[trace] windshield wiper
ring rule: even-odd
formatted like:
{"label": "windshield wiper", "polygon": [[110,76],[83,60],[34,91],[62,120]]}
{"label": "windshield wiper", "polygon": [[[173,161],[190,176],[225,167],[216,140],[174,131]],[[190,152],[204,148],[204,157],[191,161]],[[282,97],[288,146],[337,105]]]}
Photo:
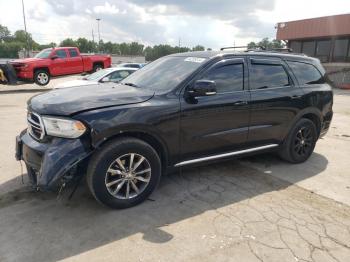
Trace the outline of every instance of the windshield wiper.
{"label": "windshield wiper", "polygon": [[135,85],[137,84],[126,82],[128,83],[122,83],[122,84],[134,87],[138,87],[138,85]]}

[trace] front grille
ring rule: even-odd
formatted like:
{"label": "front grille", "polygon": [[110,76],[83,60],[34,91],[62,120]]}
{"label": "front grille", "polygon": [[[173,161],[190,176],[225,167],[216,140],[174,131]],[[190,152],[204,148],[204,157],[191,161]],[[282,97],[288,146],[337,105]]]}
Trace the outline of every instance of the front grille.
{"label": "front grille", "polygon": [[40,140],[44,138],[45,133],[44,128],[40,115],[37,114],[33,112],[28,112],[27,116],[28,126],[28,130],[30,135],[34,138],[38,140]]}

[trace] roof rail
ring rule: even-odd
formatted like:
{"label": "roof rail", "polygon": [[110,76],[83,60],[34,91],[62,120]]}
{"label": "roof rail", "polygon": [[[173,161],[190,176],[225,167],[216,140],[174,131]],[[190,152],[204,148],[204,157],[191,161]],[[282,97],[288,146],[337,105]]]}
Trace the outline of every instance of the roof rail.
{"label": "roof rail", "polygon": [[261,50],[265,50],[266,49],[262,46],[255,46],[254,48],[250,48],[247,46],[236,46],[232,47],[223,47],[219,49],[222,51],[226,49],[235,49],[246,48],[248,50],[253,50],[257,49]]}

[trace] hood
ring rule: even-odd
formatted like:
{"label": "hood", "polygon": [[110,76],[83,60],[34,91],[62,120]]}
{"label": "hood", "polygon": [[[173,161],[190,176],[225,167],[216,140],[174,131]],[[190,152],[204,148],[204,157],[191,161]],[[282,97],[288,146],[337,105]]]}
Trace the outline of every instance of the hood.
{"label": "hood", "polygon": [[90,85],[96,85],[99,83],[96,81],[90,81],[86,80],[78,79],[77,80],[73,80],[64,82],[59,84],[54,87],[55,89],[71,87],[85,86]]}
{"label": "hood", "polygon": [[22,59],[18,59],[12,60],[9,62],[14,64],[19,63],[23,63],[21,64],[28,63],[33,63],[39,61],[45,60],[46,59],[36,58],[26,58]]}
{"label": "hood", "polygon": [[67,88],[53,90],[33,97],[28,102],[28,109],[37,113],[47,115],[68,116],[83,111],[106,107],[131,104],[140,103],[148,100],[153,97],[155,91],[118,84],[112,83],[108,85],[96,85]]}

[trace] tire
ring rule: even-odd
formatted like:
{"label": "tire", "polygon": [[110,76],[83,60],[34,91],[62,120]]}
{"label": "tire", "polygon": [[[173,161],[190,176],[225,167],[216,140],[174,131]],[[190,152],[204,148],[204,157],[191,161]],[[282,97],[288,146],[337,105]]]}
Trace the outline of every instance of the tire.
{"label": "tire", "polygon": [[93,72],[94,72],[104,69],[103,65],[99,64],[95,64],[93,67]]}
{"label": "tire", "polygon": [[314,150],[318,136],[317,135],[317,129],[315,125],[311,120],[302,118],[296,123],[288,135],[285,141],[279,154],[281,158],[291,163],[301,163],[306,161],[310,157]]}
{"label": "tire", "polygon": [[[91,192],[97,201],[111,208],[120,209],[132,207],[144,201],[154,190],[158,184],[161,176],[161,161],[156,151],[148,144],[141,140],[127,137],[114,140],[110,142],[98,150],[92,157],[88,165],[87,180],[88,186]],[[129,172],[130,162],[133,157],[132,166],[135,169]],[[138,191],[135,189],[135,185]]]}
{"label": "tire", "polygon": [[43,86],[47,85],[50,81],[50,75],[48,71],[44,69],[38,69],[40,70],[36,70],[34,76],[34,82],[39,85],[42,86]]}

